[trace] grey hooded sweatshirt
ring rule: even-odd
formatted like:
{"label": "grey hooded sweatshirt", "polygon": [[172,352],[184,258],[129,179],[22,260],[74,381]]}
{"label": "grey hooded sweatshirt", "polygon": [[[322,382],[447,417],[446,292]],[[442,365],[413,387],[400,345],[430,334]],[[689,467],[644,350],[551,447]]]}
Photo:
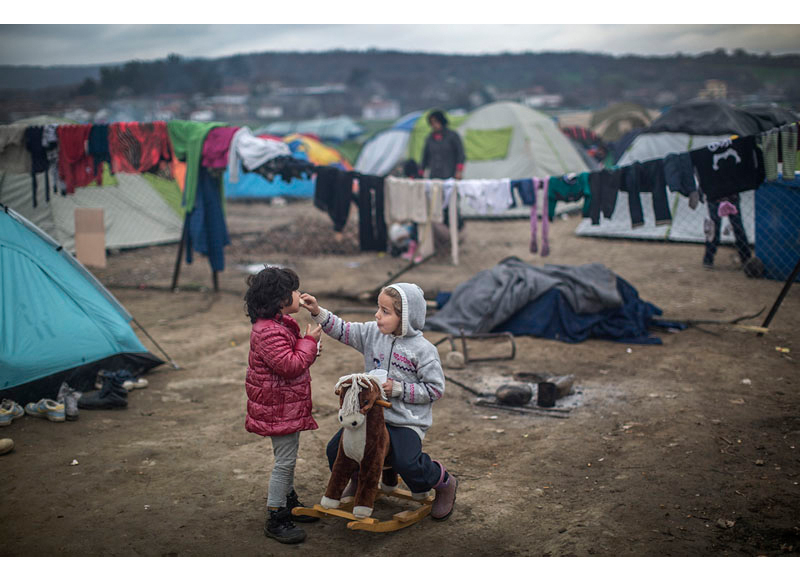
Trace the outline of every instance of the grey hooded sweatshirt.
{"label": "grey hooded sweatshirt", "polygon": [[445,387],[445,380],[437,348],[424,337],[421,330],[425,325],[426,306],[423,291],[415,284],[398,283],[390,285],[400,293],[402,300],[401,336],[382,334],[374,321],[363,323],[345,321],[321,307],[318,315],[312,317],[328,335],[364,354],[366,372],[376,369],[387,369],[389,378],[394,379],[391,399],[392,407],[384,409],[384,416],[387,424],[413,429],[423,439],[427,430],[432,425],[432,403],[442,397]]}

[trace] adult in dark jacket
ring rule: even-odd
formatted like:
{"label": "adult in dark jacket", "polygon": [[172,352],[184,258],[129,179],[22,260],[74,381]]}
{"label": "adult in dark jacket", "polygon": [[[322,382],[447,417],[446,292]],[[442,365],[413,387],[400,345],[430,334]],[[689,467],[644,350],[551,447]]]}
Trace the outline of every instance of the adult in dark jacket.
{"label": "adult in dark jacket", "polygon": [[424,146],[420,169],[420,175],[424,175],[425,170],[429,170],[429,177],[435,179],[445,179],[452,178],[461,179],[465,160],[465,156],[462,142],[458,134],[447,127],[448,121],[444,113],[439,110],[435,110],[428,114],[427,120],[432,130],[428,136]]}
{"label": "adult in dark jacket", "polygon": [[[424,145],[420,169],[420,176],[424,175],[427,169],[429,179],[446,179],[453,178],[461,180],[465,161],[464,149],[460,136],[447,127],[448,121],[444,113],[440,110],[434,110],[428,114],[427,119],[432,131],[428,136]],[[444,223],[449,224],[448,213],[450,206],[444,209]],[[458,214],[458,230],[463,229],[463,219]]]}

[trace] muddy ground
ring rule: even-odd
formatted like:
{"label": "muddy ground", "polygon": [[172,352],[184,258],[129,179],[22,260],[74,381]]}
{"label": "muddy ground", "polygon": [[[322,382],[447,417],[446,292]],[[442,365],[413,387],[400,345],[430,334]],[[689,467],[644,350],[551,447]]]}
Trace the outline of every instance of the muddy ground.
{"label": "muddy ground", "polygon": [[[246,273],[239,266],[264,262],[289,266],[299,273],[303,290],[317,294],[321,304],[354,320],[370,320],[373,309],[349,298],[376,287],[406,263],[386,255],[357,253],[355,210],[339,253],[315,254],[312,244],[332,245],[330,220],[306,201],[281,205],[229,203],[228,221],[232,236],[218,293],[210,292],[211,276],[205,257],[181,268],[179,294],[168,292],[178,247],[174,244],[112,254],[107,268],[93,270],[181,369],[165,364],[148,374],[149,387],[131,393],[127,410],[81,411],[79,421],[58,424],[25,416],[0,432],[16,441],[15,451],[0,458],[0,556],[795,556],[800,550],[800,373],[800,291],[793,287],[764,337],[723,324],[694,327],[678,333],[659,332],[663,346],[638,346],[598,340],[575,344],[518,336],[514,360],[469,365],[473,378],[527,372],[575,374],[579,403],[565,415],[525,414],[476,406],[474,395],[451,381],[434,410],[434,424],[425,441],[425,449],[460,480],[456,510],[446,523],[428,519],[391,535],[349,531],[339,518],[306,525],[308,540],[301,545],[285,546],[265,538],[262,532],[268,478],[272,462],[270,442],[243,430],[249,327],[242,303]],[[714,271],[702,269],[700,245],[582,238],[573,234],[579,218],[557,219],[551,228],[551,255],[545,259],[527,252],[529,227],[525,220],[467,222],[458,267],[445,256],[433,258],[400,278],[418,283],[430,299],[513,254],[535,265],[601,262],[635,286],[642,298],[663,308],[665,318],[727,320],[771,307],[783,283],[749,279],[732,263],[733,249],[721,248]],[[328,479],[324,445],[337,429],[333,386],[338,376],[363,369],[360,354],[325,337],[323,355],[311,368],[315,413],[320,429],[302,434],[295,486],[305,504],[318,503]],[[382,499],[374,515],[391,514],[399,505]],[[310,319],[305,310],[297,315],[302,329]],[[143,343],[159,356],[154,344],[140,332]],[[503,354],[499,344],[480,353]],[[748,323],[761,324],[764,314]],[[443,335],[427,333],[433,342]]]}

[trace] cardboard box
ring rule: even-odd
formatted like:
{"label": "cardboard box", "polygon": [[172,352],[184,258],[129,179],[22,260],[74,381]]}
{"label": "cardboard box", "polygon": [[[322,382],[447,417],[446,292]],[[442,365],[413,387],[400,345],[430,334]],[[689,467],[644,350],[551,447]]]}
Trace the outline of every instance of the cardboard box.
{"label": "cardboard box", "polygon": [[75,250],[78,261],[87,266],[106,267],[104,214],[102,208],[76,208],[74,213],[75,221]]}

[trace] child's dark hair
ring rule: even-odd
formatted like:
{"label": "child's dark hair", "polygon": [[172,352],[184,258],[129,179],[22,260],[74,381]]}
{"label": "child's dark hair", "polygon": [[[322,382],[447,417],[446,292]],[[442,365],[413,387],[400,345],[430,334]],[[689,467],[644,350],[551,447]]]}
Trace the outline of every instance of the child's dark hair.
{"label": "child's dark hair", "polygon": [[437,120],[445,129],[448,125],[448,120],[445,114],[442,110],[435,110],[430,112],[427,116],[428,123],[432,119]]}
{"label": "child's dark hair", "polygon": [[271,267],[266,267],[256,274],[248,276],[247,281],[248,288],[244,298],[246,311],[252,323],[261,318],[268,319],[274,318],[280,311],[284,307],[292,302],[292,291],[299,289],[299,276],[292,270],[287,268]]}

